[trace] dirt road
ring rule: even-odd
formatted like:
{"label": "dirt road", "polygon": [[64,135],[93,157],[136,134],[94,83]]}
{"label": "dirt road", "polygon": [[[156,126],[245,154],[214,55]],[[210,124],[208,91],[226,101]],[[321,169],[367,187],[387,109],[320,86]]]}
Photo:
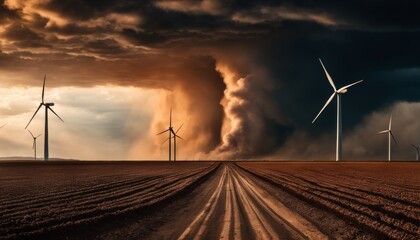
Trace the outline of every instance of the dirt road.
{"label": "dirt road", "polygon": [[202,191],[200,199],[196,199],[195,204],[189,206],[190,211],[179,215],[177,221],[173,223],[169,222],[158,229],[148,237],[152,239],[309,239],[327,239],[327,237],[321,232],[308,220],[284,206],[251,179],[243,174],[246,174],[234,164],[224,164],[217,175],[206,184],[207,185]]}

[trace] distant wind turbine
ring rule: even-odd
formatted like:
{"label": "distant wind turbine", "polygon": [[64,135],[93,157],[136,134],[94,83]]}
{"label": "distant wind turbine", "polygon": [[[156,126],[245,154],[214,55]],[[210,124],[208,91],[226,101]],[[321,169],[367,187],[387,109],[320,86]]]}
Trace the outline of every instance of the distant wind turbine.
{"label": "distant wind turbine", "polygon": [[416,150],[416,161],[420,160],[419,159],[420,152],[419,151],[420,145],[417,145],[417,146],[413,144],[410,145]]}
{"label": "distant wind turbine", "polygon": [[388,133],[388,161],[391,161],[391,136],[392,138],[397,145],[397,142],[392,132],[392,114],[390,117],[389,124],[389,128],[386,130],[384,130],[377,133],[383,134],[384,133]]}
{"label": "distant wind turbine", "polygon": [[[162,134],[166,132],[169,132],[169,136],[167,140],[164,143],[169,140],[169,161],[171,161],[171,155],[172,151],[171,146],[172,133],[175,136],[177,136],[173,129],[172,124],[172,107],[170,110],[170,123],[168,129],[157,134],[158,135]],[[175,149],[175,153],[176,155],[176,151]],[[175,159],[176,161],[176,157],[175,155]],[[180,129],[179,127],[178,131]],[[180,138],[179,135],[178,137]],[[176,144],[176,142],[174,143]],[[176,145],[174,146],[176,147]]]}
{"label": "distant wind turbine", "polygon": [[[173,140],[174,138],[174,161],[176,161],[176,138],[180,138],[182,140],[184,139],[178,135],[177,134],[179,130],[180,130],[183,125],[183,123],[174,134],[173,132],[174,137],[173,135],[172,138]],[[162,144],[166,143],[169,139],[168,137],[163,143],[162,141]]]}
{"label": "distant wind turbine", "polygon": [[28,131],[31,135],[33,139],[33,144],[34,156],[34,160],[36,160],[36,155],[37,157],[36,152],[36,148],[37,150],[36,145],[36,139],[43,134],[39,134],[39,135],[35,137],[29,129]]}
{"label": "distant wind turbine", "polygon": [[181,125],[176,132],[175,132],[173,137],[174,141],[174,161],[176,161],[176,138],[180,138],[182,140],[184,139],[178,135],[177,136],[178,131],[182,128],[183,124],[181,124]]}
{"label": "distant wind turbine", "polygon": [[42,100],[34,114],[26,126],[25,129],[27,128],[37,113],[42,106],[45,106],[45,124],[44,143],[44,159],[46,162],[49,158],[49,154],[48,135],[48,110],[49,110],[54,114],[63,122],[64,122],[51,107],[54,106],[54,103],[44,103],[44,93],[45,87],[46,75],[44,75],[44,78],[42,92]]}
{"label": "distant wind turbine", "polygon": [[337,97],[337,128],[336,147],[336,161],[338,161],[342,159],[342,124],[341,103],[341,95],[347,92],[349,87],[350,87],[357,84],[362,82],[364,80],[360,80],[351,84],[345,86],[337,90],[333,81],[322,62],[320,58],[319,60],[323,68],[327,78],[334,91],[334,92],[327,101],[316,117],[314,119],[312,122],[313,124],[327,106],[332,100],[336,95]]}

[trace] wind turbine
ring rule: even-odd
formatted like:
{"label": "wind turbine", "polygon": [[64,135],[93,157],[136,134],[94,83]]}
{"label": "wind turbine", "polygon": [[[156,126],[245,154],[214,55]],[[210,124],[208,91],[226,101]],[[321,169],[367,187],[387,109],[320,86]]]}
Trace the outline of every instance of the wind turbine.
{"label": "wind turbine", "polygon": [[[174,137],[173,135],[172,139],[174,139],[174,161],[176,161],[176,138],[180,138],[182,140],[184,139],[178,135],[177,134],[179,130],[180,130],[183,125],[183,123],[174,134],[173,132]],[[164,142],[161,143],[163,144],[169,140],[171,138],[167,138]]]}
{"label": "wind turbine", "polygon": [[174,141],[174,161],[176,161],[176,138],[180,138],[182,140],[184,139],[178,135],[177,136],[178,131],[182,128],[183,124],[181,124],[181,125],[176,132],[175,132],[173,137]]}
{"label": "wind turbine", "polygon": [[392,132],[392,116],[391,114],[389,124],[389,128],[386,130],[381,131],[379,132],[380,134],[387,133],[388,133],[388,161],[391,161],[391,136],[392,138],[397,145],[397,142]]}
{"label": "wind turbine", "polygon": [[416,152],[416,159],[418,162],[420,153],[419,151],[420,145],[417,145],[417,146],[413,144],[410,145],[414,148],[415,148]]}
{"label": "wind turbine", "polygon": [[43,134],[39,134],[39,135],[35,137],[29,129],[28,131],[31,135],[33,138],[33,142],[34,156],[35,161],[36,159],[36,139]]}
{"label": "wind turbine", "polygon": [[334,92],[327,101],[316,117],[314,119],[312,122],[313,124],[322,112],[332,100],[336,95],[337,97],[337,128],[336,147],[336,161],[338,161],[342,159],[342,124],[341,103],[341,95],[346,93],[348,90],[348,88],[359,83],[363,81],[364,80],[360,80],[351,84],[345,86],[337,90],[333,81],[322,62],[320,58],[319,60],[323,68],[327,78],[334,91]]}
{"label": "wind turbine", "polygon": [[48,110],[49,110],[54,114],[63,122],[64,122],[51,107],[54,106],[54,103],[44,103],[44,93],[45,87],[46,75],[45,73],[44,78],[42,92],[42,100],[34,114],[26,126],[25,129],[27,128],[37,113],[42,106],[45,106],[45,124],[44,143],[44,159],[46,162],[49,158],[49,154],[48,135]]}
{"label": "wind turbine", "polygon": [[172,124],[172,107],[170,110],[170,123],[168,129],[157,134],[158,135],[162,134],[166,132],[169,132],[169,138],[168,136],[169,142],[169,161],[171,161],[171,142],[172,134],[176,135],[173,129]]}

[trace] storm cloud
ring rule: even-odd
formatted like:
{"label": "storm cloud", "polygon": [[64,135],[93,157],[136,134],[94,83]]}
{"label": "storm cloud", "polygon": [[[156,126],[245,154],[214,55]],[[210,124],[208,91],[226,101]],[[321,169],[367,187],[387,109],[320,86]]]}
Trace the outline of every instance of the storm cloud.
{"label": "storm cloud", "polygon": [[[201,156],[222,159],[274,158],[279,159],[306,159],[329,158],[334,154],[335,109],[333,101],[314,125],[310,123],[333,91],[317,59],[321,57],[338,87],[362,79],[363,83],[350,89],[343,97],[344,157],[348,159],[360,159],[364,154],[371,159],[380,158],[385,147],[380,144],[367,144],[374,140],[360,133],[371,131],[373,118],[378,114],[386,120],[392,111],[402,124],[413,118],[410,114],[418,111],[420,98],[420,46],[420,20],[417,16],[418,3],[411,1],[353,1],[349,3],[302,1],[194,1],[68,0],[36,0],[31,1],[5,0],[0,6],[0,81],[4,87],[38,87],[43,74],[47,71],[50,87],[76,87],[91,88],[108,85],[163,90],[170,93],[151,118],[150,129],[158,131],[167,125],[167,117],[170,106],[177,110],[178,122],[188,121],[189,126],[185,130],[185,149]],[[420,127],[413,123],[409,131],[400,130],[399,138],[416,141],[409,133],[419,135]],[[133,150],[145,141],[130,135],[126,136]],[[398,153],[401,159],[408,158],[402,147]],[[370,145],[370,150],[360,149]]]}

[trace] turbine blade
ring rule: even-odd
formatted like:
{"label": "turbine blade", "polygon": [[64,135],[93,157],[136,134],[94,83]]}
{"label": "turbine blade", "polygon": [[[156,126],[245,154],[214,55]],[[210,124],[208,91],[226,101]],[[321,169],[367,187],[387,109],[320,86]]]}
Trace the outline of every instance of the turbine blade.
{"label": "turbine blade", "polygon": [[169,139],[168,137],[163,143],[162,141],[162,145],[168,141]]}
{"label": "turbine blade", "polygon": [[392,122],[392,116],[391,114],[389,124],[389,128],[387,129],[391,130]]}
{"label": "turbine blade", "polygon": [[185,140],[183,138],[177,135],[174,136],[177,137],[182,140]]}
{"label": "turbine blade", "polygon": [[383,134],[381,133],[388,133],[390,131],[388,130],[384,130],[377,133]]}
{"label": "turbine blade", "polygon": [[363,80],[359,80],[359,81],[353,83],[345,86],[339,89],[338,92],[339,92],[348,88],[359,83],[363,82]]}
{"label": "turbine blade", "polygon": [[418,149],[418,147],[416,145],[412,144],[410,144],[413,148]]}
{"label": "turbine blade", "polygon": [[46,79],[46,75],[45,73],[44,78],[42,92],[42,103],[44,103],[44,95],[45,83]]}
{"label": "turbine blade", "polygon": [[164,133],[168,131],[169,131],[169,129],[165,129],[167,130],[161,132],[155,135],[159,135]]}
{"label": "turbine blade", "polygon": [[324,65],[321,59],[319,59],[320,62],[323,68],[329,82],[333,88],[336,93],[337,90],[332,79],[329,74]]}
{"label": "turbine blade", "polygon": [[43,134],[40,134],[36,137],[34,138],[37,138]]}
{"label": "turbine blade", "polygon": [[33,138],[35,138],[31,131],[28,129],[29,132]]}
{"label": "turbine blade", "polygon": [[334,92],[327,101],[316,117],[314,119],[312,122],[313,124],[319,116],[329,103],[331,102],[333,98],[336,94],[336,92]]}
{"label": "turbine blade", "polygon": [[4,124],[0,127],[0,129],[7,125],[8,123]]}
{"label": "turbine blade", "polygon": [[28,123],[25,128],[26,129],[33,119],[43,104],[44,103],[40,103],[39,107],[37,109],[32,117]]}
{"label": "turbine blade", "polygon": [[48,109],[52,111],[62,122],[64,122],[61,118],[61,116],[60,118],[56,112],[55,114],[55,111],[51,108],[48,106]]}
{"label": "turbine blade", "polygon": [[395,143],[397,144],[397,142],[391,130],[390,133]]}
{"label": "turbine blade", "polygon": [[181,124],[181,125],[175,133],[179,133],[178,132],[182,127],[184,123]]}
{"label": "turbine blade", "polygon": [[172,106],[170,109],[170,127],[172,127]]}

